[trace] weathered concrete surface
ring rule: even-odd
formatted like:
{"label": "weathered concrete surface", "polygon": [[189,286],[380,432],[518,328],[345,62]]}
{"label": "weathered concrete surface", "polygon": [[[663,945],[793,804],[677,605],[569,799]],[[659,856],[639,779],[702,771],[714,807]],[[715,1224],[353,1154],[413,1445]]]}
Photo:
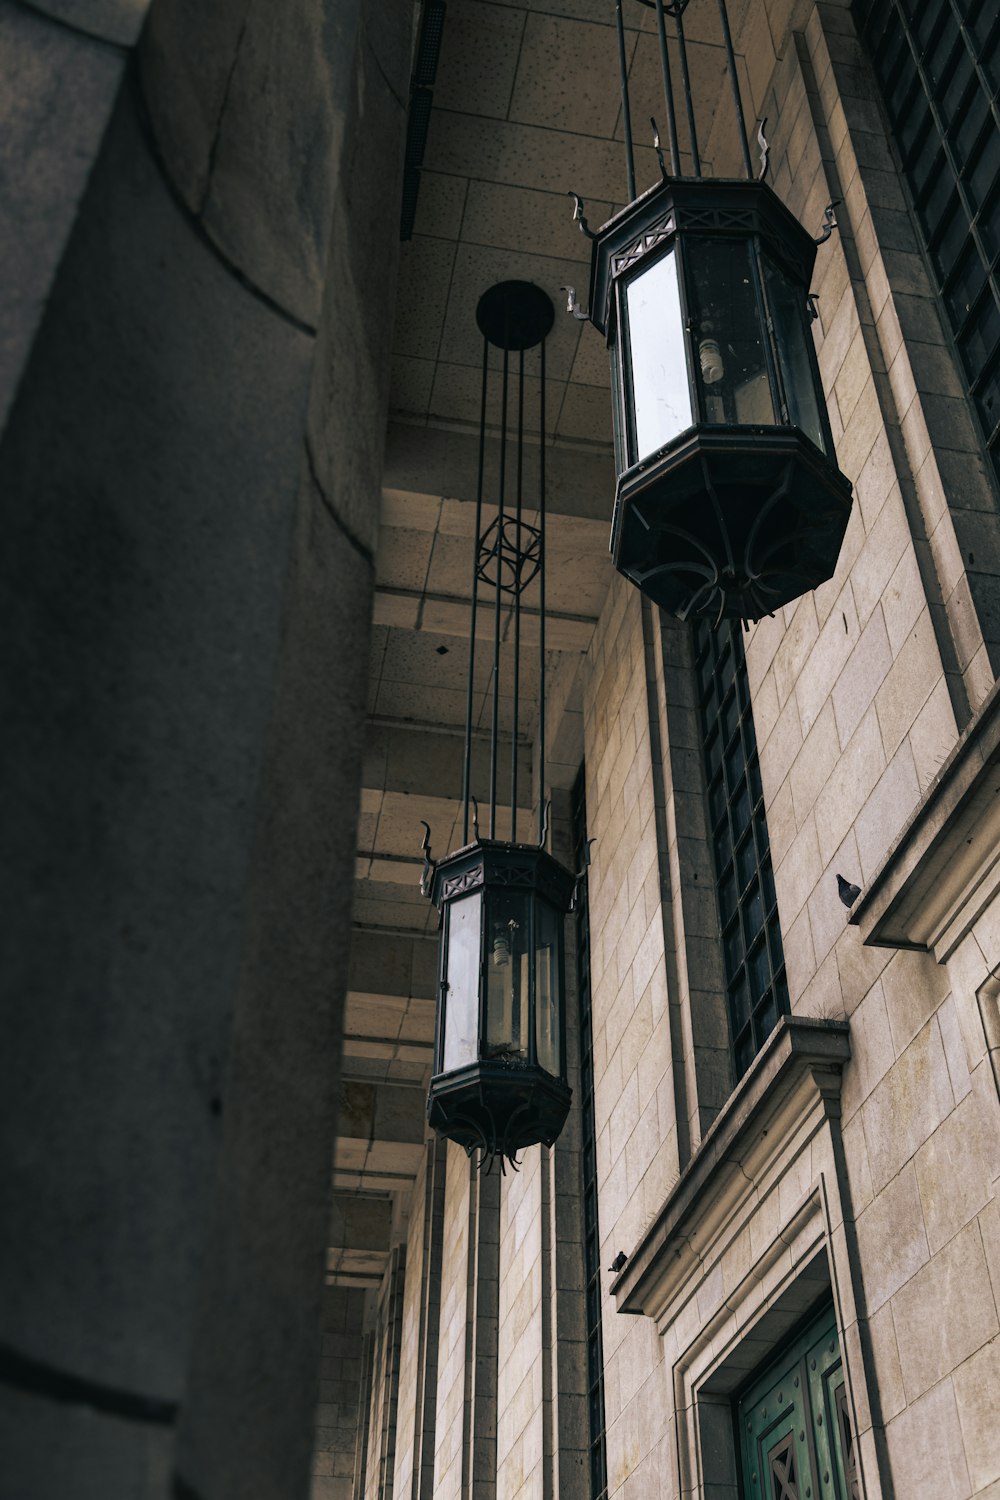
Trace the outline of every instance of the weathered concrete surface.
{"label": "weathered concrete surface", "polygon": [[[327,360],[337,345],[342,285],[325,286],[330,242],[350,261],[373,225],[393,245],[406,78],[383,78],[386,54],[407,60],[408,7],[399,6],[400,42],[380,11],[380,43],[334,58],[343,84],[337,103],[361,182],[382,193],[381,217],[340,179],[333,106],[311,112],[289,140],[295,50],[332,48],[317,3],[311,24],[282,30],[239,56],[278,102],[258,113],[249,71],[226,93],[227,243],[222,246],[185,200],[149,130],[137,77],[123,87],[77,214],[0,448],[6,527],[0,578],[4,607],[4,999],[11,1043],[0,1061],[4,1148],[0,1200],[5,1225],[0,1343],[55,1374],[81,1379],[115,1410],[139,1403],[152,1421],[72,1420],[42,1393],[25,1398],[3,1440],[5,1483],[24,1500],[59,1492],[164,1496],[173,1459],[172,1418],[183,1407],[182,1471],[209,1496],[294,1496],[308,1488],[361,751],[373,559],[344,517],[363,514],[373,537],[384,426],[389,372],[379,367],[379,335],[364,366],[340,358],[342,448],[317,477],[306,432],[318,341],[307,320],[281,302],[289,284],[280,243],[263,235],[254,184],[282,176],[317,229],[308,276]],[[156,82],[182,115],[192,77],[210,54],[228,71],[223,19],[160,1],[151,18],[169,34],[171,14],[187,23],[183,52]],[[235,259],[242,246],[256,247],[261,286]],[[393,254],[383,262],[381,310],[392,301]],[[39,67],[58,82],[60,57]],[[73,107],[98,111],[86,89]]]}
{"label": "weathered concrete surface", "polygon": [[51,286],[115,100],[125,65],[125,52],[44,19],[11,0],[0,0],[0,262],[0,431],[4,423],[40,321]]}

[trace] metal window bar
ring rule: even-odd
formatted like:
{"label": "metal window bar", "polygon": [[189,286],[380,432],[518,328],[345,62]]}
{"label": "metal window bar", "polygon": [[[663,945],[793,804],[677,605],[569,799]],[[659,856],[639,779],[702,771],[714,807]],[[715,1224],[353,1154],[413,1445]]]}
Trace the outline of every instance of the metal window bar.
{"label": "metal window bar", "polygon": [[726,621],[717,627],[701,620],[694,625],[695,658],[705,773],[735,1079],[741,1077],[789,1004],[783,950],[741,628],[738,622]]}
{"label": "metal window bar", "polygon": [[[601,1317],[601,1275],[594,1111],[594,1080],[587,879],[585,874],[578,884],[576,902],[576,946],[580,1025],[580,1086],[582,1121],[582,1163],[589,1440],[589,1500],[607,1500],[608,1490],[604,1390],[604,1368]],[[585,869],[587,838],[584,774],[582,766],[572,792],[572,808],[575,868]]]}
{"label": "metal window bar", "polygon": [[867,47],[882,94],[902,168],[976,416],[996,474],[1000,478],[1000,12],[994,0],[854,0],[853,13],[861,37]]}

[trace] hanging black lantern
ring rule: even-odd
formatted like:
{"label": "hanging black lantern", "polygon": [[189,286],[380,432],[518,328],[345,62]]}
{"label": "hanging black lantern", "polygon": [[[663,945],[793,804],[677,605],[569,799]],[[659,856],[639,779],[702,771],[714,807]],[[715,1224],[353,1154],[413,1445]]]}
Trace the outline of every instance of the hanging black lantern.
{"label": "hanging black lantern", "polygon": [[[427,1105],[429,1122],[439,1133],[488,1159],[513,1159],[525,1146],[555,1141],[567,1117],[572,1094],[567,1082],[564,1025],[564,925],[576,879],[546,851],[547,809],[543,765],[538,776],[538,844],[517,841],[519,699],[525,590],[534,583],[537,596],[539,699],[538,744],[544,747],[544,576],[545,554],[544,437],[544,340],[555,317],[550,299],[531,283],[507,282],[490,289],[480,301],[476,318],[484,337],[479,476],[475,527],[465,749],[463,847],[435,864],[426,831],[423,889],[439,909],[441,924],[439,994],[433,1071]],[[488,837],[479,837],[479,806],[471,793],[474,663],[481,592],[492,596],[493,634]],[[483,529],[483,508],[490,346],[502,350],[497,516]],[[510,840],[497,838],[500,678],[507,659],[512,693]],[[524,421],[526,349],[539,346],[539,455],[536,487],[526,501]],[[503,650],[502,615],[509,612],[509,649]],[[526,520],[528,509],[537,513],[537,525]],[[517,409],[511,433],[508,409]],[[511,354],[518,356],[512,381]]]}
{"label": "hanging black lantern", "polygon": [[[808,290],[817,248],[835,227],[831,204],[822,236],[815,241],[763,180],[753,180],[724,0],[719,1],[747,179],[701,178],[682,20],[687,0],[668,6],[656,0],[672,169],[652,188],[636,198],[628,113],[625,109],[630,191],[634,200],[592,235],[577,199],[577,218],[593,242],[589,314],[580,313],[570,289],[571,310],[588,319],[607,337],[611,361],[617,479],[611,546],[615,566],[656,603],[682,618],[702,614],[756,619],[826,581],[834,571],[850,512],[851,483],[839,472],[809,324],[813,312]],[[664,14],[675,16],[695,176],[681,177]],[[629,95],[622,67],[623,103]]]}
{"label": "hanging black lantern", "polygon": [[429,893],[441,913],[440,984],[434,1067],[428,1102],[428,1119],[434,1128],[467,1148],[509,1157],[536,1142],[553,1143],[565,1122],[572,1095],[567,1083],[563,1019],[564,974],[563,923],[573,893],[574,877],[539,846],[479,840],[436,865]]}

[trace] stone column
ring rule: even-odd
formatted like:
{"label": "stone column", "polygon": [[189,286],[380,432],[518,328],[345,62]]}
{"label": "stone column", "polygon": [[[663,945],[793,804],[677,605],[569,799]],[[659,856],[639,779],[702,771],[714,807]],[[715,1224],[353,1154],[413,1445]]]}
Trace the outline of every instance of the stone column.
{"label": "stone column", "polygon": [[166,1495],[180,1411],[177,1494],[287,1500],[308,1492],[371,593],[385,407],[411,15],[408,0],[303,0],[293,8],[155,0],[88,179],[0,444],[5,523],[0,576],[4,613],[3,759],[5,1044],[0,1055],[2,1284],[0,1335],[5,1483],[20,1500]]}
{"label": "stone column", "polygon": [[497,1456],[497,1345],[499,1302],[499,1228],[500,1208],[499,1173],[484,1175],[465,1159],[460,1147],[448,1142],[441,1269],[440,1339],[438,1357],[433,1500],[492,1500],[496,1493]]}
{"label": "stone column", "polygon": [[139,32],[148,0],[34,0],[30,7],[19,0],[0,0],[0,170],[4,184],[0,207],[0,432],[9,412],[125,71],[130,47]]}

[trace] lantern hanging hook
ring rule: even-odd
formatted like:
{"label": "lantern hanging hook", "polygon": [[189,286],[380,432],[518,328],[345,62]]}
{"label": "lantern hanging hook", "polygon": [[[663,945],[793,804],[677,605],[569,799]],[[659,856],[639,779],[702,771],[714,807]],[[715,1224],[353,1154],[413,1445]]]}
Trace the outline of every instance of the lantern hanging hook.
{"label": "lantern hanging hook", "polygon": [[764,133],[768,117],[764,117],[758,125],[757,138],[760,148],[760,167],[757,180],[762,182],[766,179],[769,167],[769,158],[770,146]]}
{"label": "lantern hanging hook", "polygon": [[590,230],[587,219],[584,214],[585,203],[582,197],[573,190],[569,190],[566,194],[574,199],[574,209],[573,220],[578,223],[582,233],[591,240],[596,239],[596,234]]}
{"label": "lantern hanging hook", "polygon": [[591,847],[596,841],[595,837],[587,838],[583,847],[583,861],[580,867],[575,873],[573,891],[570,906],[571,911],[576,911],[579,889],[586,876],[591,862]]}
{"label": "lantern hanging hook", "polygon": [[430,845],[431,831],[428,823],[420,819],[424,832],[424,838],[422,842],[421,849],[424,855],[424,862],[420,884],[420,891],[422,896],[429,897],[430,893],[430,879],[437,864],[433,859]]}
{"label": "lantern hanging hook", "polygon": [[836,217],[835,210],[841,204],[841,199],[834,199],[825,207],[823,225],[820,235],[812,242],[818,246],[824,243],[831,237],[833,230],[839,228]]}
{"label": "lantern hanging hook", "polygon": [[662,177],[665,180],[668,176],[661,147],[659,132],[655,118],[656,117],[650,116],[650,122],[653,133],[653,143]]}
{"label": "lantern hanging hook", "polygon": [[470,799],[472,805],[473,815],[472,819],[474,839],[478,841],[480,837],[479,824],[479,814],[478,801],[473,795]]}
{"label": "lantern hanging hook", "polygon": [[566,311],[579,321],[590,321],[590,315],[581,307],[576,298],[576,290],[574,286],[564,285],[559,289],[567,294],[567,302]]}
{"label": "lantern hanging hook", "polygon": [[539,843],[538,848],[544,848],[547,840],[549,825],[549,817],[551,805],[551,799],[546,798],[542,809],[542,818]]}

